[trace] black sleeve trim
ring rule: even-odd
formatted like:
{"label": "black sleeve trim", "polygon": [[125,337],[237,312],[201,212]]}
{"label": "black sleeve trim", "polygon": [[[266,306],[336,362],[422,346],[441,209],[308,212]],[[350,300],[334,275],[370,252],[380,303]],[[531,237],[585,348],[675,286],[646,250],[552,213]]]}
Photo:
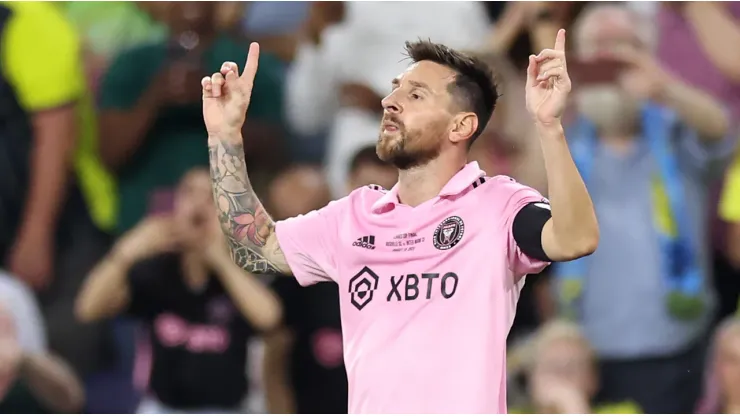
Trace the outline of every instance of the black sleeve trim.
{"label": "black sleeve trim", "polygon": [[551,211],[549,205],[545,202],[539,202],[535,203],[529,203],[519,210],[514,219],[512,227],[513,238],[523,253],[534,259],[550,262],[552,261],[546,254],[542,246],[542,231],[546,222],[552,217]]}

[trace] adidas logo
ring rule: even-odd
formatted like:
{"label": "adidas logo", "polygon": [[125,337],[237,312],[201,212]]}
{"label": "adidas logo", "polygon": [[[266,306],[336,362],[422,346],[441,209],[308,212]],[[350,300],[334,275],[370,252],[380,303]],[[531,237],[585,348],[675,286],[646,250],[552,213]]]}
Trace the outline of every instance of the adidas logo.
{"label": "adidas logo", "polygon": [[375,236],[370,235],[372,236],[365,236],[357,239],[353,244],[353,246],[358,247],[366,248],[367,249],[374,250],[375,248]]}

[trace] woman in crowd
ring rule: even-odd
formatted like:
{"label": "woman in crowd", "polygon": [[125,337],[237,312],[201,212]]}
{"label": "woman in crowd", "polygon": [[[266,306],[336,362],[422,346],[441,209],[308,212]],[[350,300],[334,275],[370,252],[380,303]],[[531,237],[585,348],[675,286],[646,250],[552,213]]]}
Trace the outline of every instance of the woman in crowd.
{"label": "woman in crowd", "polygon": [[544,325],[535,335],[529,347],[529,366],[527,376],[529,403],[517,408],[513,406],[508,410],[512,413],[598,414],[632,414],[641,413],[639,406],[632,402],[610,403],[602,403],[598,401],[599,379],[596,358],[586,338],[577,325],[571,322],[555,320]]}
{"label": "woman in crowd", "polygon": [[[149,395],[140,406],[139,413],[240,413],[240,406],[248,391],[246,373],[247,341],[257,333],[274,328],[280,320],[281,306],[270,289],[235,265],[230,257],[220,230],[211,194],[211,183],[207,170],[199,168],[187,173],[177,189],[173,214],[147,218],[120,239],[113,249],[91,272],[77,301],[76,309],[79,320],[88,322],[112,317],[124,312],[146,323],[152,348],[152,366],[149,381]],[[245,232],[249,232],[249,221],[245,213]]]}

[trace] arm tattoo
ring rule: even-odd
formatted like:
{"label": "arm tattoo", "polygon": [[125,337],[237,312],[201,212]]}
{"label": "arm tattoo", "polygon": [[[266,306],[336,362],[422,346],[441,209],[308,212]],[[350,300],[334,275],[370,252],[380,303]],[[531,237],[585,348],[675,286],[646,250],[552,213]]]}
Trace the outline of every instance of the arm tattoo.
{"label": "arm tattoo", "polygon": [[255,273],[284,273],[289,270],[283,254],[277,244],[268,244],[268,240],[275,242],[274,223],[265,210],[252,188],[247,175],[243,145],[221,141],[216,144],[209,144],[210,171],[213,185],[213,191],[221,226],[228,239],[234,261],[243,269]]}

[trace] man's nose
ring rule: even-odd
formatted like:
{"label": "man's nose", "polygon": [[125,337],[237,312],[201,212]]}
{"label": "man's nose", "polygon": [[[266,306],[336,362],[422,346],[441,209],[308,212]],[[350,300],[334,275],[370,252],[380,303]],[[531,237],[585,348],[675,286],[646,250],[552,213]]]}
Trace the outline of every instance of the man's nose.
{"label": "man's nose", "polygon": [[395,100],[392,94],[383,99],[381,102],[384,112],[395,114],[401,113],[401,107],[397,100]]}

